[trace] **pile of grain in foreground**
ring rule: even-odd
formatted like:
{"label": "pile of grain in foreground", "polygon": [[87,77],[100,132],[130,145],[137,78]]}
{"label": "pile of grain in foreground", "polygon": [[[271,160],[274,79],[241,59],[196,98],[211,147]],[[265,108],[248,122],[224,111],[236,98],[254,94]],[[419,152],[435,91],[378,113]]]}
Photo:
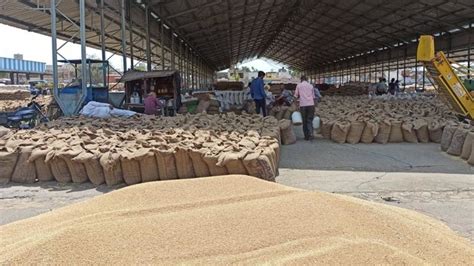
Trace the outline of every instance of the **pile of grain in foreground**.
{"label": "pile of grain in foreground", "polygon": [[360,200],[344,196],[299,190],[245,176],[234,175],[196,179],[146,183],[128,187],[42,215],[0,227],[0,264],[18,263],[27,264],[114,264],[179,264],[219,264],[237,263],[252,264],[269,262],[302,264],[315,262],[337,264],[420,264],[425,263],[455,265],[472,263],[474,256],[473,246],[465,239],[458,236],[442,223],[415,212]]}

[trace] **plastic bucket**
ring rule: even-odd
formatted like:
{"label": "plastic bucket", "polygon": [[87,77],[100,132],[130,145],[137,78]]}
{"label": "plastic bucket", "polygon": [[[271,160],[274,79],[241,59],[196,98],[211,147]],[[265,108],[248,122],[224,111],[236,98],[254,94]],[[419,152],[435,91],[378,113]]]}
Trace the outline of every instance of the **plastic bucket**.
{"label": "plastic bucket", "polygon": [[300,112],[299,111],[295,111],[294,113],[293,111],[292,117],[291,115],[293,125],[297,126],[302,125],[302,116]]}

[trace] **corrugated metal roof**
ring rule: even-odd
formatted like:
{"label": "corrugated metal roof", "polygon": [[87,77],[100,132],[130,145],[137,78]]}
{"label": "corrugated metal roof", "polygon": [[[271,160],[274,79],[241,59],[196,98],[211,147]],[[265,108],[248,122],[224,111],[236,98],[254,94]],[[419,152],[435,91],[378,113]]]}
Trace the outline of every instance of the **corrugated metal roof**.
{"label": "corrugated metal roof", "polygon": [[[152,39],[152,61],[160,65],[161,47],[158,40],[160,36],[158,18],[162,18],[166,25],[172,28],[178,37],[189,43],[192,48],[204,58],[209,66],[215,69],[223,69],[243,60],[263,56],[282,62],[299,69],[312,69],[354,55],[382,49],[390,49],[400,45],[410,43],[421,34],[433,34],[441,32],[452,35],[469,32],[472,36],[472,31],[463,27],[474,20],[474,0],[400,0],[396,1],[380,0],[347,0],[343,1],[323,0],[149,0],[152,9],[153,21],[150,32]],[[43,34],[50,34],[50,19],[48,11],[43,8],[48,6],[50,1],[42,0],[24,0],[12,1],[0,0],[0,22]],[[145,61],[144,0],[132,0],[127,18],[132,20],[133,41],[127,36],[128,53],[132,44],[135,57]],[[105,0],[107,50],[120,53],[120,0]],[[99,49],[99,12],[96,1],[87,0],[87,43]],[[64,14],[78,20],[79,12],[77,0],[62,0],[58,6]],[[66,39],[71,37],[72,23],[59,15],[58,22],[59,37]],[[170,31],[165,32],[165,47],[171,47]],[[169,48],[165,48],[166,62],[171,60]]]}

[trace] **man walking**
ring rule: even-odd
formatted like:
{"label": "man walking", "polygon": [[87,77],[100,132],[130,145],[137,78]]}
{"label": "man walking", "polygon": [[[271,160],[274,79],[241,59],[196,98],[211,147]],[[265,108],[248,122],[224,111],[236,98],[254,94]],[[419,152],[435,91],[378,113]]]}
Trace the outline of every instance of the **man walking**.
{"label": "man walking", "polygon": [[260,114],[260,111],[262,111],[263,116],[266,117],[266,94],[264,88],[264,82],[263,78],[265,77],[265,73],[263,71],[259,71],[258,73],[258,77],[254,80],[252,81],[251,85],[251,89],[250,91],[252,99],[255,101],[257,114]]}
{"label": "man walking", "polygon": [[306,76],[301,76],[301,83],[297,85],[295,95],[299,100],[300,111],[302,115],[303,125],[303,129],[305,140],[311,140],[314,138],[313,135],[312,120],[313,122],[315,109],[314,104],[315,95],[313,86],[308,82]]}

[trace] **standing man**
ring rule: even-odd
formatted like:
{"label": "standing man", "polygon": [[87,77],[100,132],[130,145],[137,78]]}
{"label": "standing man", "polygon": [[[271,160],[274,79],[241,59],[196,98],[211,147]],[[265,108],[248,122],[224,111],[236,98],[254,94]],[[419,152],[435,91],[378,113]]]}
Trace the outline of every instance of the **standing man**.
{"label": "standing man", "polygon": [[301,83],[297,85],[295,95],[299,100],[300,111],[302,115],[303,125],[303,129],[305,140],[310,140],[314,139],[313,133],[312,122],[314,118],[314,114],[315,110],[314,103],[315,96],[313,87],[307,80],[307,76],[301,76]]}
{"label": "standing man", "polygon": [[250,91],[252,99],[255,101],[256,107],[256,113],[260,115],[260,111],[262,111],[263,116],[266,117],[266,94],[264,88],[264,82],[263,78],[265,77],[265,73],[263,71],[259,71],[258,73],[258,77],[254,80],[252,81],[251,85],[251,89]]}

